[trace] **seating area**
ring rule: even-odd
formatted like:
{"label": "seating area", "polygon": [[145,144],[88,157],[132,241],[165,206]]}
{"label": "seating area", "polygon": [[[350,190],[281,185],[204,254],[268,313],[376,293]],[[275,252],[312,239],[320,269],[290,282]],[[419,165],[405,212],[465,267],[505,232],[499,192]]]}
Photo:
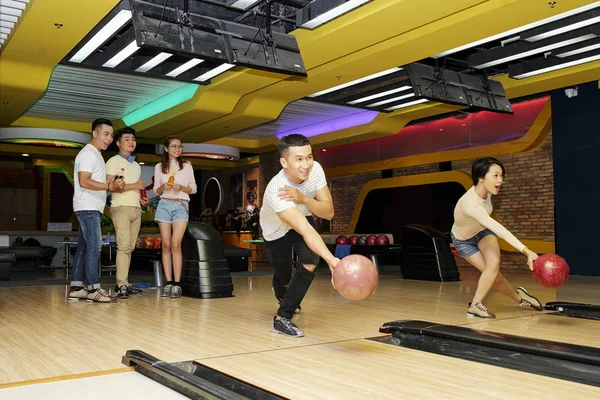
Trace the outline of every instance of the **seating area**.
{"label": "seating area", "polygon": [[0,235],[0,280],[10,280],[13,267],[17,264],[26,268],[30,263],[38,276],[40,268],[48,267],[52,264],[52,259],[57,252],[56,247],[46,246],[42,246],[37,240],[30,238],[24,241],[19,237],[11,244],[8,235]]}

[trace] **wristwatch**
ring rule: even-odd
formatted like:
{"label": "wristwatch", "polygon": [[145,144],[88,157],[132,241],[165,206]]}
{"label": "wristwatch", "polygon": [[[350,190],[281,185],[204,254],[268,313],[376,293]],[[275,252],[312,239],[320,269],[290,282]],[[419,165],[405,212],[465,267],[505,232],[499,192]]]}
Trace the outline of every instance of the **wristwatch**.
{"label": "wristwatch", "polygon": [[107,191],[110,191],[110,184],[108,181],[107,186]]}

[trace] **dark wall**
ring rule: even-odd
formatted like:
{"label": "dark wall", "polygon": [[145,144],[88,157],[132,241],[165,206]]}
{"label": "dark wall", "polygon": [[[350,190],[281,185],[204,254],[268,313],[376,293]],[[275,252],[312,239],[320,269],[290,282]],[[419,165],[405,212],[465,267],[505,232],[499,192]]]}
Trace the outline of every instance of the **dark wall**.
{"label": "dark wall", "polygon": [[395,243],[401,243],[403,226],[409,224],[422,224],[448,234],[454,221],[453,214],[456,203],[465,192],[465,187],[455,182],[442,183],[371,190],[366,197],[357,222],[355,233],[359,234],[366,233],[393,233]]}
{"label": "dark wall", "polygon": [[578,96],[568,98],[563,89],[554,91],[551,96],[552,106],[555,200],[556,252],[568,262],[573,275],[600,275],[600,264],[597,247],[600,243],[600,192],[598,180],[600,155],[600,92],[597,81],[578,86]]}
{"label": "dark wall", "polygon": [[[73,215],[73,201],[74,187],[63,173],[56,173],[54,172],[50,174],[50,199],[49,204],[50,208],[49,213],[49,222],[67,222]],[[42,227],[42,231],[46,229],[46,227]]]}

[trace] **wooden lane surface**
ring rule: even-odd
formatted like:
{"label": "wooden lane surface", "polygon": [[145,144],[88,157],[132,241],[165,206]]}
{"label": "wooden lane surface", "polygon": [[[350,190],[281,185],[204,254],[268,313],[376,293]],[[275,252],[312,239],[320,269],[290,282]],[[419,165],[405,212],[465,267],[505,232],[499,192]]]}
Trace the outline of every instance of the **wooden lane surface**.
{"label": "wooden lane surface", "polygon": [[[344,299],[331,288],[328,276],[317,276],[303,303],[303,311],[295,320],[306,333],[305,339],[291,339],[270,333],[272,317],[277,307],[269,276],[234,277],[235,298],[203,300],[187,298],[176,299],[160,298],[158,290],[146,290],[144,294],[113,304],[93,304],[85,302],[66,302],[66,286],[14,287],[0,287],[0,312],[3,322],[0,327],[0,384],[121,368],[121,358],[127,350],[139,349],[167,362],[202,359],[290,348],[376,336],[382,323],[393,320],[412,319],[457,325],[473,324],[479,322],[466,317],[466,304],[473,296],[477,275],[463,273],[463,281],[446,283],[403,280],[399,277],[383,275],[375,294],[362,302],[351,302]],[[529,318],[540,313],[518,307],[516,303],[499,294],[492,294],[486,304],[501,318]],[[561,292],[537,287],[529,274],[515,274],[508,279],[516,285],[525,285],[544,301],[555,301]],[[580,281],[572,279],[563,290],[579,293],[578,286],[597,297],[587,279]],[[517,326],[507,333],[520,334]]]}
{"label": "wooden lane surface", "polygon": [[258,353],[197,360],[201,363],[280,395],[296,400],[371,399],[578,399],[600,398],[600,388],[527,373],[375,342],[362,339],[262,352]]}

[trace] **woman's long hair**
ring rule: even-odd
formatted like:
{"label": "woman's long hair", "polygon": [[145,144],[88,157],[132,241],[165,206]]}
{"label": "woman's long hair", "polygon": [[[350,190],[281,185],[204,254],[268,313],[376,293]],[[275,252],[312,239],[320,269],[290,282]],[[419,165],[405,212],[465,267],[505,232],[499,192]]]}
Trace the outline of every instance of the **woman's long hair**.
{"label": "woman's long hair", "polygon": [[[170,160],[168,155],[167,150],[170,144],[174,140],[180,140],[177,136],[169,135],[165,140],[163,144],[164,147],[161,158],[161,166],[163,174],[168,174],[170,167]],[[176,158],[179,165],[179,170],[183,170],[184,162],[181,157]]]}

